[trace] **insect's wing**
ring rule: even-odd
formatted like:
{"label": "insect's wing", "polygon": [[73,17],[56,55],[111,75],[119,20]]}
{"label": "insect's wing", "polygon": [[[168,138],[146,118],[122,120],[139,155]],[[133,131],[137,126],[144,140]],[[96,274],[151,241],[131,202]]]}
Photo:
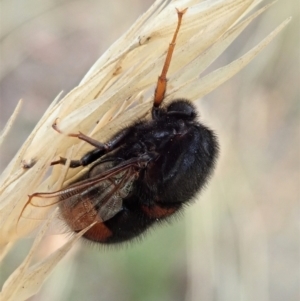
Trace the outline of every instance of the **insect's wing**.
{"label": "insect's wing", "polygon": [[69,194],[68,191],[60,191],[64,194],[61,198],[60,207],[63,218],[73,230],[80,230],[94,222],[103,222],[109,220],[119,212],[121,211],[123,198],[129,194],[131,190],[133,182],[137,176],[137,172],[131,167],[126,167],[128,168],[117,173],[113,173],[104,179],[97,179],[95,182],[93,178],[89,179],[92,184],[88,186],[81,187],[81,182],[77,183],[76,194],[74,194],[65,198],[65,193]]}
{"label": "insect's wing", "polygon": [[[64,200],[65,201],[60,202],[60,211],[63,218],[68,225],[75,231],[79,231],[83,229],[89,225],[94,222],[103,222],[111,218],[117,214],[121,210],[122,206],[122,199],[111,196],[102,197],[101,199],[97,198],[97,195],[93,192],[98,190],[98,185],[94,185],[89,188],[90,194],[84,191],[77,195]],[[106,193],[103,190],[98,192]]]}
{"label": "insect's wing", "polygon": [[[132,158],[119,164],[92,177],[75,183],[64,189],[51,193],[35,193],[31,195],[27,205],[34,203],[34,198],[59,198],[57,202],[60,207],[62,217],[72,230],[78,231],[83,229],[94,222],[103,222],[109,220],[119,212],[122,208],[122,201],[131,191],[133,182],[138,176],[140,168],[146,163],[144,158]],[[44,207],[50,205],[48,204],[34,207]]]}

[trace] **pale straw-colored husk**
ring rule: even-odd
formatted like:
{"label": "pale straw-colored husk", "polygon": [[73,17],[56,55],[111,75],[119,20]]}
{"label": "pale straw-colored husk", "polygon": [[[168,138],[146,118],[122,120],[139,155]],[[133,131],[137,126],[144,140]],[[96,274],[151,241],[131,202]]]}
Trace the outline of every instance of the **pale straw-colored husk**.
{"label": "pale straw-colored husk", "polygon": [[[202,76],[201,75],[250,23],[268,8],[271,4],[257,10],[253,9],[262,1],[244,0],[228,0],[210,1],[188,0],[169,1],[157,0],[146,13],[141,16],[129,30],[106,51],[77,86],[61,100],[57,96],[20,150],[1,176],[0,217],[0,256],[4,256],[14,242],[32,232],[37,233],[32,249],[25,260],[6,282],[0,296],[4,300],[24,300],[37,292],[44,281],[54,267],[83,233],[71,236],[66,244],[41,262],[34,265],[29,264],[51,220],[56,217],[56,212],[51,215],[49,211],[55,209],[55,206],[41,207],[27,206],[20,217],[29,195],[35,192],[52,192],[66,185],[80,173],[85,172],[83,168],[68,170],[67,166],[55,166],[48,175],[50,163],[59,155],[69,158],[78,158],[92,147],[76,139],[68,137],[53,130],[51,126],[57,117],[60,130],[64,133],[76,133],[80,131],[103,142],[117,131],[138,118],[148,117],[152,103],[156,81],[164,62],[167,49],[177,22],[176,9],[189,8],[185,14],[168,75],[168,85],[165,99],[166,103],[174,98],[183,97],[194,101],[206,95],[234,75],[250,62],[287,24],[290,20],[286,20],[281,24],[256,46],[244,55],[227,65]],[[14,114],[0,138],[1,143],[17,114]],[[45,224],[42,217],[49,216]],[[43,204],[43,200],[35,200],[39,204]],[[37,217],[36,220],[24,217]]]}

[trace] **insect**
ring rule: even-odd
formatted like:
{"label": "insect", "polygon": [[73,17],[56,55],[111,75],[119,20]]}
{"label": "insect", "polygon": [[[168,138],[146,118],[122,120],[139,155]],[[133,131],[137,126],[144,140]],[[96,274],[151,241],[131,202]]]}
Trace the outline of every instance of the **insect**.
{"label": "insect", "polygon": [[[136,122],[120,131],[104,144],[81,133],[68,135],[80,139],[96,147],[81,158],[70,162],[70,168],[91,165],[88,171],[80,178],[66,188],[52,193],[35,193],[29,198],[38,197],[47,198],[58,197],[61,215],[72,231],[78,232],[96,222],[83,236],[88,240],[104,244],[114,244],[128,241],[138,236],[155,224],[167,219],[183,208],[185,204],[189,203],[206,184],[213,171],[218,154],[218,143],[213,131],[208,128],[197,120],[197,111],[190,101],[183,99],[175,99],[165,107],[161,106],[167,86],[167,73],[171,60],[182,19],[186,10],[178,11],[178,23],[168,50],[164,65],[158,80],[155,92],[151,119]],[[66,163],[65,157],[51,163],[53,165]],[[53,128],[60,131],[55,123]]]}

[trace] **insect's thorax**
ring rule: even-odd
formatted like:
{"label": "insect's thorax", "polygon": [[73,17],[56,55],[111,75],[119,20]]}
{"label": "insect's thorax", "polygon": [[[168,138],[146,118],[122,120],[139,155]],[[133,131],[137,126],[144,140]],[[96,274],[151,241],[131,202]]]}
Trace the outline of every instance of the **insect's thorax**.
{"label": "insect's thorax", "polygon": [[[198,177],[197,172],[201,155],[201,130],[196,122],[185,122],[181,120],[166,120],[144,122],[135,127],[135,131],[115,155],[125,160],[147,154],[153,158],[149,162],[146,168],[140,171],[139,178],[135,184],[137,188],[134,192],[138,194],[142,201],[146,203],[154,201],[154,196],[157,201],[161,200],[166,203],[171,202],[180,203],[186,201],[199,190],[199,184],[202,180],[200,171]],[[189,183],[185,180],[190,177],[194,177],[193,183]]]}
{"label": "insect's thorax", "polygon": [[176,139],[180,139],[181,136],[186,134],[189,130],[191,126],[185,123],[181,120],[173,120],[163,119],[165,120],[153,121],[149,121],[141,123],[135,127],[133,134],[123,146],[120,151],[120,156],[126,156],[126,159],[143,154],[149,152],[156,152],[160,156],[164,155],[164,153],[170,150],[170,146]]}

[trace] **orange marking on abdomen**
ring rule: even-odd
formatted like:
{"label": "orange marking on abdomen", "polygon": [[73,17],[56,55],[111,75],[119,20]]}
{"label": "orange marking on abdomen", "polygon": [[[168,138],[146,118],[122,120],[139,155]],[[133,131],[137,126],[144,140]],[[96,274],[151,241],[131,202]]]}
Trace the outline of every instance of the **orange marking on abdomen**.
{"label": "orange marking on abdomen", "polygon": [[93,241],[100,242],[104,242],[113,234],[111,230],[103,223],[100,222],[96,224],[82,236],[85,238]]}
{"label": "orange marking on abdomen", "polygon": [[147,215],[152,218],[160,218],[172,215],[172,214],[178,210],[179,209],[175,207],[169,208],[165,208],[159,206],[159,205],[155,205],[150,207],[146,206],[143,206],[141,207],[143,211]]}
{"label": "orange marking on abdomen", "polygon": [[93,223],[95,222],[97,223],[82,236],[85,238],[93,241],[100,242],[105,242],[113,234],[111,230],[106,226],[98,215],[98,213],[95,209],[93,203],[87,198],[72,207],[68,202],[62,203],[60,207],[62,215],[64,219],[70,228],[74,231],[78,233],[79,232]]}

